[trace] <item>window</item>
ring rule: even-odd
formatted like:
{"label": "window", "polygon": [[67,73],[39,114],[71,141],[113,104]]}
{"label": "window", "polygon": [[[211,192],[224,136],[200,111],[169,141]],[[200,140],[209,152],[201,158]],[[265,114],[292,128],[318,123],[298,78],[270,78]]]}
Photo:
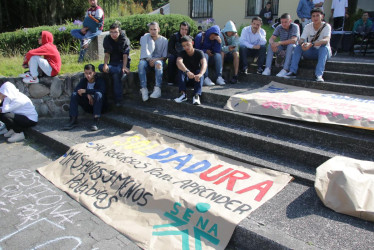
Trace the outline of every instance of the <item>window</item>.
{"label": "window", "polygon": [[189,1],[190,5],[190,17],[193,18],[211,18],[213,13],[213,0],[191,0]]}
{"label": "window", "polygon": [[[268,1],[270,0],[247,0],[246,16],[258,16],[260,13],[261,9],[263,9]],[[273,13],[274,15],[278,15],[279,1],[280,0],[275,0],[269,2],[273,2],[272,3],[272,7]]]}

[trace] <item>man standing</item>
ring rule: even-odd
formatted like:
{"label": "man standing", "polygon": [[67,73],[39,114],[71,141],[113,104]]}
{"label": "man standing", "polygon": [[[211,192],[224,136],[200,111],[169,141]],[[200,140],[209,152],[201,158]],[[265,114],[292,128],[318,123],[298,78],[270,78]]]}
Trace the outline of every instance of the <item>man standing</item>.
{"label": "man standing", "polygon": [[71,96],[70,105],[70,112],[69,110],[70,118],[69,123],[63,127],[63,130],[70,130],[77,126],[78,120],[77,121],[78,113],[78,105],[82,107],[86,112],[93,113],[94,120],[90,130],[94,131],[98,130],[98,124],[101,114],[104,102],[104,98],[106,89],[104,80],[96,76],[95,67],[91,64],[87,64],[84,68],[84,78],[80,80],[79,84],[75,88]]}
{"label": "man standing", "polygon": [[[163,68],[165,65],[165,61],[167,57],[168,44],[168,40],[163,36],[159,35],[160,29],[158,22],[151,22],[149,25],[149,32],[142,36],[140,40],[141,50],[140,61],[138,67],[138,73],[140,81],[141,89],[140,89],[142,96],[143,101],[147,101],[149,97],[153,98],[157,98],[161,97],[161,89],[163,73]],[[146,72],[152,69],[155,70],[155,79],[156,83],[152,94],[148,97],[147,79]]]}
{"label": "man standing", "polygon": [[306,26],[301,36],[299,43],[296,47],[293,54],[291,62],[290,70],[285,77],[291,78],[295,77],[298,69],[298,65],[302,55],[305,59],[317,59],[318,61],[315,71],[316,81],[322,82],[325,80],[322,78],[324,71],[326,62],[331,56],[330,40],[331,32],[331,26],[327,23],[323,22],[324,14],[320,9],[313,9],[311,12],[312,22]]}
{"label": "man standing", "polygon": [[104,64],[100,64],[99,67],[100,72],[108,73],[111,74],[113,82],[113,87],[115,102],[115,106],[120,106],[123,98],[123,87],[122,82],[125,78],[130,72],[130,60],[131,60],[129,55],[130,51],[130,41],[127,37],[125,31],[122,31],[119,22],[114,22],[110,27],[110,35],[107,35],[104,39],[103,45],[105,54],[104,59]]}
{"label": "man standing", "polygon": [[[278,25],[269,40],[269,46],[268,44],[266,63],[266,67],[262,75],[271,75],[271,67],[274,53],[278,54],[278,53],[285,50],[285,59],[283,69],[275,76],[282,77],[289,72],[290,65],[293,51],[296,46],[296,43],[300,37],[299,26],[296,24],[292,23],[291,17],[288,13],[284,13],[280,18],[281,25]],[[279,37],[279,42],[274,41]]]}
{"label": "man standing", "polygon": [[239,66],[239,54],[238,50],[239,42],[239,38],[237,34],[237,30],[235,24],[231,20],[226,23],[226,24],[220,35],[222,43],[220,44],[222,45],[221,52],[222,60],[222,64],[223,66],[225,61],[232,61],[234,66],[234,75],[230,81],[230,82],[234,84],[237,83]]}
{"label": "man standing", "polygon": [[71,30],[71,35],[81,41],[80,52],[78,62],[83,62],[86,51],[92,39],[101,34],[104,24],[104,12],[102,8],[98,5],[97,0],[88,0],[90,7],[87,11],[85,17],[83,24],[83,29],[75,29]]}
{"label": "man standing", "polygon": [[314,8],[316,8],[321,9],[324,13],[323,5],[325,0],[313,0]]}
{"label": "man standing", "polygon": [[178,74],[180,97],[173,100],[178,103],[187,101],[186,84],[190,83],[194,85],[193,105],[200,105],[200,96],[202,92],[202,88],[204,79],[204,74],[206,70],[207,66],[206,59],[202,50],[194,49],[193,44],[193,39],[189,36],[183,36],[181,40],[184,51],[182,51],[177,59],[177,65],[179,70]]}
{"label": "man standing", "polygon": [[35,49],[28,51],[24,59],[22,66],[24,68],[29,68],[30,71],[20,75],[19,76],[23,78],[24,83],[39,83],[39,70],[43,71],[47,76],[55,76],[59,73],[61,66],[61,58],[56,46],[53,43],[53,35],[48,31],[42,31],[38,39],[38,42],[41,46]]}
{"label": "man standing", "polygon": [[183,47],[181,42],[181,38],[184,36],[189,35],[190,31],[190,25],[186,22],[184,21],[180,23],[180,28],[179,32],[174,33],[170,38],[168,44],[168,85],[174,85],[176,76],[177,74],[177,69],[176,60],[179,54],[183,51]]}
{"label": "man standing", "polygon": [[[222,67],[221,46],[220,29],[218,25],[211,26],[206,32],[202,32],[196,35],[195,40],[195,48],[203,51],[208,64],[215,64],[215,71],[217,78],[216,83],[220,85],[224,85],[226,83],[222,77]],[[204,85],[211,86],[215,85],[215,83],[211,81],[209,77],[208,66],[204,76]]]}
{"label": "man standing", "polygon": [[240,38],[240,46],[239,50],[241,69],[242,73],[247,73],[248,65],[247,56],[258,57],[257,62],[258,69],[257,70],[257,74],[262,74],[263,70],[263,65],[265,61],[266,53],[266,31],[261,28],[262,23],[262,19],[258,17],[254,17],[250,26],[245,27],[242,31]]}
{"label": "man standing", "polygon": [[347,17],[348,9],[348,0],[333,0],[332,3],[331,8],[331,12],[333,19],[333,30],[338,31],[343,31],[344,27],[344,22],[346,15]]}
{"label": "man standing", "polygon": [[314,7],[313,0],[300,0],[297,9],[297,14],[301,21],[302,27],[303,28],[308,24],[311,22],[311,11]]}

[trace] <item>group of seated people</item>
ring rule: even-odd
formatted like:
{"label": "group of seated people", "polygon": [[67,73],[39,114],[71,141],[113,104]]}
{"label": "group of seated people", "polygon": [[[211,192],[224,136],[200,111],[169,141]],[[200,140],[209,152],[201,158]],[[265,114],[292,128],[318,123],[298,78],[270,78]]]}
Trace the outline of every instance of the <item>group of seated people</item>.
{"label": "group of seated people", "polygon": [[[226,80],[237,84],[239,71],[244,74],[248,73],[248,56],[257,57],[257,74],[270,75],[274,55],[284,56],[283,68],[275,76],[292,78],[296,76],[301,57],[318,60],[315,72],[316,81],[323,81],[323,74],[326,62],[331,56],[330,42],[331,28],[329,24],[323,21],[324,15],[322,9],[312,9],[311,14],[311,23],[306,25],[300,37],[299,25],[293,23],[290,15],[286,13],[280,16],[280,24],[275,29],[266,47],[267,42],[265,30],[261,28],[263,20],[259,17],[254,17],[251,24],[243,29],[239,38],[235,25],[232,21],[228,21],[222,31],[217,24],[203,32],[199,32],[194,39],[190,35],[190,25],[186,22],[180,23],[180,29],[168,39],[160,35],[160,26],[156,21],[148,24],[149,33],[144,34],[140,40],[141,49],[138,70],[142,100],[146,101],[150,98],[159,98],[161,94],[161,87],[163,80],[163,70],[168,59],[168,85],[178,84],[180,93],[173,101],[180,103],[188,100],[186,88],[190,84],[194,89],[192,99],[193,105],[199,105],[203,85],[209,86],[216,85],[209,77],[215,74],[215,82],[220,85],[224,85]],[[109,35],[104,38],[104,63],[98,66],[99,71],[110,74],[112,79],[115,105],[120,107],[123,97],[123,81],[130,72],[130,42],[119,22],[115,22],[110,27]],[[62,129],[69,130],[77,126],[78,106],[82,106],[85,111],[93,113],[94,119],[91,130],[98,130],[98,122],[105,102],[106,90],[106,85],[103,79],[96,74],[95,66],[87,63],[84,67],[84,76],[74,90],[71,96],[69,114],[71,119]],[[61,59],[50,32],[44,31],[40,34],[39,41],[40,47],[30,51],[26,54],[23,66],[29,68],[29,72],[20,75],[25,83],[35,83],[39,81],[38,76],[41,72],[48,76],[56,76],[61,68]],[[222,69],[225,62],[233,63],[234,73],[231,79],[222,79]],[[15,118],[10,124],[1,113],[0,119],[7,126],[0,134],[16,133],[21,130],[14,128]],[[155,87],[150,95],[147,84],[147,71],[155,71]],[[35,112],[31,111],[31,117],[27,112],[19,113],[29,120],[25,126],[36,123]],[[0,102],[5,103],[4,99],[12,99],[0,90]],[[213,65],[214,74],[208,72],[208,65]],[[3,104],[2,113],[6,110]]]}

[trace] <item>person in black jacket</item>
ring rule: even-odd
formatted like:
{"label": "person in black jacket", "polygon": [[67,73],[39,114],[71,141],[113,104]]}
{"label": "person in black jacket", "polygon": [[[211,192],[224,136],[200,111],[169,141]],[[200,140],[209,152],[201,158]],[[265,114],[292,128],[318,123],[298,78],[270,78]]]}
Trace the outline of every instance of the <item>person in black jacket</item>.
{"label": "person in black jacket", "polygon": [[271,6],[272,4],[271,2],[267,2],[265,7],[261,10],[259,15],[263,21],[264,24],[271,24],[273,18],[273,14]]}
{"label": "person in black jacket", "polygon": [[71,96],[70,105],[70,112],[69,110],[70,118],[69,123],[63,127],[63,130],[70,130],[77,126],[78,109],[78,105],[82,107],[86,112],[93,113],[94,117],[94,121],[91,127],[91,130],[94,131],[98,130],[98,124],[101,114],[103,107],[106,89],[104,80],[96,75],[95,68],[93,64],[87,64],[84,68],[84,76],[74,90]]}
{"label": "person in black jacket", "polygon": [[179,53],[183,51],[183,48],[181,42],[181,38],[184,36],[189,35],[190,31],[190,27],[189,23],[184,21],[184,22],[180,23],[180,30],[172,35],[169,40],[168,45],[168,84],[170,85],[174,85],[177,74],[177,69],[176,60],[178,57]]}
{"label": "person in black jacket", "polygon": [[125,31],[121,29],[120,23],[116,21],[110,27],[110,35],[107,35],[104,39],[103,45],[105,54],[104,59],[104,64],[99,64],[99,71],[102,72],[111,74],[113,82],[114,100],[117,107],[120,106],[123,98],[123,86],[122,82],[130,72],[130,63],[131,59],[129,55],[130,51],[130,41],[126,35]]}

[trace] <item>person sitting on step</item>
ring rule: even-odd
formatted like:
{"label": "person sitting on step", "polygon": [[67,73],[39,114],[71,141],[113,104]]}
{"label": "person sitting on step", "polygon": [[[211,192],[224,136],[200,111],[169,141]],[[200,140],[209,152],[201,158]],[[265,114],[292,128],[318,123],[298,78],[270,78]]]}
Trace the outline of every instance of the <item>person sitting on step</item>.
{"label": "person sitting on step", "polygon": [[63,128],[63,130],[70,130],[77,126],[78,122],[78,105],[82,107],[86,112],[93,113],[94,118],[91,128],[92,131],[98,131],[98,123],[104,106],[105,96],[106,89],[104,80],[96,75],[95,66],[91,64],[84,65],[84,78],[81,79],[79,83],[75,88],[71,96],[70,103],[70,108],[69,112],[70,118],[69,122]]}
{"label": "person sitting on step", "polygon": [[28,84],[35,83],[39,83],[39,71],[43,72],[46,76],[55,76],[59,73],[61,66],[61,59],[60,54],[57,48],[53,43],[53,35],[48,31],[42,31],[39,36],[38,41],[40,47],[31,50],[26,53],[22,66],[24,68],[29,68],[29,71],[19,75],[19,76],[23,78],[23,82]]}
{"label": "person sitting on step", "polygon": [[237,83],[238,79],[239,63],[239,54],[238,50],[239,44],[239,37],[237,34],[237,30],[235,25],[233,21],[232,22],[231,20],[226,23],[224,28],[221,32],[220,37],[222,42],[221,44],[222,46],[221,51],[222,61],[222,65],[224,65],[224,62],[233,62],[234,70],[234,74],[231,80],[230,79],[230,83],[234,84]]}
{"label": "person sitting on step", "polygon": [[178,74],[180,97],[173,100],[178,103],[187,101],[186,84],[193,84],[194,89],[193,100],[193,105],[200,105],[200,96],[202,92],[202,88],[204,80],[204,74],[206,71],[207,66],[207,62],[205,57],[203,51],[193,48],[193,39],[189,36],[185,36],[181,38],[181,42],[184,50],[180,53],[177,59],[177,65],[179,70]]}
{"label": "person sitting on step", "polygon": [[32,102],[29,98],[18,90],[15,85],[9,82],[6,82],[1,85],[0,90],[0,101],[1,105],[0,110],[0,121],[4,123],[5,127],[0,132],[0,134],[4,134],[4,137],[8,138],[8,142],[16,142],[21,141],[25,139],[24,132],[25,129],[36,125],[38,121],[38,115]]}
{"label": "person sitting on step", "polygon": [[[161,90],[163,75],[163,69],[165,65],[165,60],[167,59],[168,47],[168,40],[164,37],[159,34],[160,30],[159,24],[156,22],[152,22],[148,25],[149,29],[149,33],[143,35],[140,40],[141,49],[140,56],[140,60],[138,66],[138,74],[141,88],[140,91],[142,95],[142,101],[148,101],[149,97],[153,98],[157,98],[161,97]],[[147,78],[147,72],[154,69],[155,73],[155,81],[156,81],[154,89],[151,95],[148,97]]]}

